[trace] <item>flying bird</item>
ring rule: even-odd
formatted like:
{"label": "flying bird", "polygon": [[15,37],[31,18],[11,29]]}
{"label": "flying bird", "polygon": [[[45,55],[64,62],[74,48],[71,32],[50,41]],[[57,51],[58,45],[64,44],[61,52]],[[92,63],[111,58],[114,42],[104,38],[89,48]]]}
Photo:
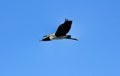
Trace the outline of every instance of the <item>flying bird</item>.
{"label": "flying bird", "polygon": [[51,34],[45,35],[41,41],[49,41],[57,39],[56,40],[62,39],[66,39],[77,40],[79,39],[73,38],[72,39],[71,35],[67,35],[67,33],[68,33],[70,29],[72,24],[72,20],[65,19],[64,23],[60,24],[56,32],[54,33],[56,34]]}

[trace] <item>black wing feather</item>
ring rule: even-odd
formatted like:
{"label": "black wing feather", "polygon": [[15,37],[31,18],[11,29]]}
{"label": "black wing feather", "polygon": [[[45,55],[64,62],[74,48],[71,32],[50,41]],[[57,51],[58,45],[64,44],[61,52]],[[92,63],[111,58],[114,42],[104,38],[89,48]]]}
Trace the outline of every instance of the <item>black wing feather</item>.
{"label": "black wing feather", "polygon": [[59,26],[55,34],[58,38],[60,36],[65,36],[69,31],[71,27],[72,23],[72,21],[70,20],[65,20],[65,22]]}

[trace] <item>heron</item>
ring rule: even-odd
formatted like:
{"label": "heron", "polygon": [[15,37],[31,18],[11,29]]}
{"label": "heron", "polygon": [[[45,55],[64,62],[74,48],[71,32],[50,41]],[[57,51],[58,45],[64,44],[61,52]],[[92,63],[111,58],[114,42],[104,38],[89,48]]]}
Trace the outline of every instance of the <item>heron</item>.
{"label": "heron", "polygon": [[66,39],[77,40],[79,39],[73,38],[72,39],[71,35],[67,35],[67,34],[70,30],[72,24],[72,20],[65,19],[64,23],[60,24],[57,30],[54,34],[49,34],[44,36],[41,41],[48,41],[55,40]]}

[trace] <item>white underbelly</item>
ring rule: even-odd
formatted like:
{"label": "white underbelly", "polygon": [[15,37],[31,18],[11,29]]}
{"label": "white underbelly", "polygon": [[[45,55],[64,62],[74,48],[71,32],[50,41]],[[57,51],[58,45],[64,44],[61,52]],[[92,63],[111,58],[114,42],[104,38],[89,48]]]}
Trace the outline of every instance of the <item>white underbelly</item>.
{"label": "white underbelly", "polygon": [[49,34],[49,37],[51,40],[56,39],[65,39],[67,37],[65,36],[56,37],[55,34],[51,34],[50,36]]}

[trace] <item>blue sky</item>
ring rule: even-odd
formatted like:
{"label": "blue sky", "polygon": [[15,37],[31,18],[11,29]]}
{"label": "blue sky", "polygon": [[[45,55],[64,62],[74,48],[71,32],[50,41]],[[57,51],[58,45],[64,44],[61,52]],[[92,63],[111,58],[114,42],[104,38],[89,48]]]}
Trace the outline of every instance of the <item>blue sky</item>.
{"label": "blue sky", "polygon": [[[0,76],[120,76],[120,0],[1,0],[0,3],[0,59]],[[54,33],[56,30],[59,24],[63,23],[65,18],[67,18],[73,21],[72,27],[69,33],[74,37],[78,38],[80,41],[63,40],[46,42],[38,42],[42,37],[47,34]]]}

